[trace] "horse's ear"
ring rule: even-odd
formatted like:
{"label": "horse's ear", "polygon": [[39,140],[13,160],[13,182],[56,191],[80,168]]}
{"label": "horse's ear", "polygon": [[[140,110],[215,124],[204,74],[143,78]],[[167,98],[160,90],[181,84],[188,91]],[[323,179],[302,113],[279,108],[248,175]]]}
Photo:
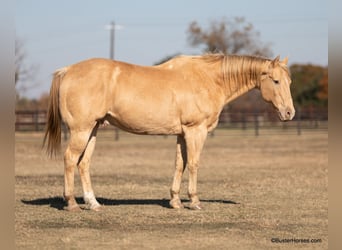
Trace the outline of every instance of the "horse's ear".
{"label": "horse's ear", "polygon": [[274,60],[272,60],[271,66],[274,66],[272,67],[276,66],[277,63],[279,63],[280,58],[279,54]]}
{"label": "horse's ear", "polygon": [[280,58],[280,55],[278,55],[274,60],[275,62],[279,62]]}
{"label": "horse's ear", "polygon": [[288,57],[285,57],[282,62],[282,64],[283,64],[287,65],[288,63]]}

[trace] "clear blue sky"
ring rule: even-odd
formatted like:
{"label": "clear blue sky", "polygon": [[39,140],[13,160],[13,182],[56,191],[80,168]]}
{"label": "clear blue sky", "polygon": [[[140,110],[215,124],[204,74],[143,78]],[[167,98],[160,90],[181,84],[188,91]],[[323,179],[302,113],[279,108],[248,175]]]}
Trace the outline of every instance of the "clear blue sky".
{"label": "clear blue sky", "polygon": [[309,63],[328,66],[328,2],[321,0],[260,0],[256,1],[244,0],[175,0],[171,1],[153,0],[61,0],[57,1],[45,0],[16,0],[16,37],[24,41],[27,58],[27,63],[37,65],[38,69],[34,82],[39,85],[21,94],[30,97],[39,98],[42,93],[49,91],[52,72],[56,69],[92,57],[109,57],[109,31],[104,27],[112,21],[124,28],[115,31],[115,59],[143,65],[151,65],[168,55],[176,53],[191,54],[201,54],[201,48],[193,48],[188,45],[186,37],[186,31],[190,22],[195,20],[205,27],[212,20],[219,20],[223,17],[231,18],[236,17],[245,17],[247,22],[251,22],[256,30],[260,32],[260,40],[265,43],[270,43],[274,55],[289,56],[289,63]]}

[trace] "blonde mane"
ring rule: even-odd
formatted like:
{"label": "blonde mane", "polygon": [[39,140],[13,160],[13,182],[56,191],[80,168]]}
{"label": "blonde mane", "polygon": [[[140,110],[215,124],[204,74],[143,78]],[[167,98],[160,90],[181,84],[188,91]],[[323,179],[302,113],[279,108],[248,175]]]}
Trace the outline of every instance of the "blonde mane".
{"label": "blonde mane", "polygon": [[265,68],[265,65],[272,61],[266,58],[255,56],[250,56],[215,54],[207,54],[202,57],[207,63],[221,62],[223,83],[229,86],[229,89],[232,91],[238,89],[242,86],[253,87],[257,85],[259,81],[262,72]]}

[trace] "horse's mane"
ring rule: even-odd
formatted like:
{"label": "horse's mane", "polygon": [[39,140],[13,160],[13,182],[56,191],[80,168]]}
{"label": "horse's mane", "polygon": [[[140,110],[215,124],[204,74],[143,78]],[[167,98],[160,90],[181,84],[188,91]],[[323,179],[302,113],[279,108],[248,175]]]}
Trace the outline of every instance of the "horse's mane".
{"label": "horse's mane", "polygon": [[[265,70],[265,65],[273,60],[260,56],[240,55],[211,54],[206,54],[198,58],[208,63],[214,63],[221,62],[223,82],[228,85],[231,90],[241,87],[241,85],[253,85],[258,84],[262,71]],[[289,74],[289,71],[286,65],[280,63],[279,65]]]}
{"label": "horse's mane", "polygon": [[241,55],[235,55],[213,54],[207,54],[202,56],[203,60],[209,63],[219,62],[220,60],[222,67],[222,73],[223,79],[225,83],[242,85],[251,84],[256,84],[261,76],[261,72],[265,67],[265,63],[272,61],[269,59],[257,56]]}

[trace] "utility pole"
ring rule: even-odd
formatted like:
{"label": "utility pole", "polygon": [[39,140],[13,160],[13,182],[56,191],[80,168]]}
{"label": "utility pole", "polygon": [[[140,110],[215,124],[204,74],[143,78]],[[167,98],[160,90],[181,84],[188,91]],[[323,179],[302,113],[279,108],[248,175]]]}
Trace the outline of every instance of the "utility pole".
{"label": "utility pole", "polygon": [[[113,20],[109,26],[108,25],[110,32],[110,59],[114,60],[114,47],[115,31],[115,23]],[[116,126],[115,128],[115,140],[118,141],[119,139],[119,130]]]}
{"label": "utility pole", "polygon": [[110,59],[114,60],[114,47],[115,31],[115,23],[116,22],[112,21],[109,27],[110,33]]}

